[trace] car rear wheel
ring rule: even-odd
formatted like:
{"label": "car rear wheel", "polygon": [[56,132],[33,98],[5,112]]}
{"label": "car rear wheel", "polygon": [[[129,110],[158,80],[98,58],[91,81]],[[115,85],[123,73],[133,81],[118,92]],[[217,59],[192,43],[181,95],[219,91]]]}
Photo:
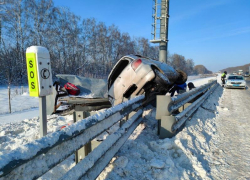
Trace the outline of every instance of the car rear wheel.
{"label": "car rear wheel", "polygon": [[167,85],[170,85],[171,84],[168,78],[157,69],[154,69],[155,75],[156,75],[155,80],[155,81],[158,85],[163,87]]}
{"label": "car rear wheel", "polygon": [[186,82],[187,80],[187,75],[184,71],[180,70],[176,70],[179,74],[179,76],[177,80],[176,79],[175,83],[180,85]]}

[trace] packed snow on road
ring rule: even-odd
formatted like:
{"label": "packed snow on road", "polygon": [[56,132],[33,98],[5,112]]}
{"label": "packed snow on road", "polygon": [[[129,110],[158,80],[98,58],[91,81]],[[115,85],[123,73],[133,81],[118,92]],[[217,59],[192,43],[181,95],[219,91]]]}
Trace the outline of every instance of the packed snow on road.
{"label": "packed snow on road", "polygon": [[[244,90],[240,89],[225,89],[219,86],[195,113],[190,120],[186,122],[185,126],[174,138],[159,139],[157,135],[157,122],[155,118],[156,109],[149,105],[144,109],[143,118],[143,123],[141,123],[99,176],[97,180],[110,179],[163,179],[223,179],[250,179],[250,123],[248,122],[250,118],[250,103],[249,89]],[[0,87],[0,94],[1,105],[0,114],[0,155],[8,154],[12,150],[25,144],[33,141],[39,138],[39,107],[38,98],[30,97],[27,92],[20,93],[20,89],[16,88],[12,88],[12,114],[8,113],[8,91],[7,87]],[[38,179],[42,180],[49,179],[58,179],[71,168],[75,166],[74,154]],[[70,126],[73,122],[73,115],[64,116],[48,115],[48,134],[59,130],[65,126]],[[192,81],[196,87],[206,83],[211,79],[216,79],[216,77],[197,79],[190,77],[187,81]],[[217,79],[220,84],[219,75]]]}

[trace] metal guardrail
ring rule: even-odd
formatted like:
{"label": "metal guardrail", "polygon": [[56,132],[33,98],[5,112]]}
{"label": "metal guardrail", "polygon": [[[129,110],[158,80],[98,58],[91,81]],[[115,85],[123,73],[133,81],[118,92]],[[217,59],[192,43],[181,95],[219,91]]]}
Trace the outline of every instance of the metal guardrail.
{"label": "metal guardrail", "polygon": [[[159,125],[159,130],[160,138],[173,137],[176,133],[176,132],[189,118],[201,105],[205,100],[218,86],[217,80],[215,80],[210,82],[192,90],[188,92],[181,94],[176,97],[172,98],[164,97],[159,97],[159,104],[157,101],[157,108],[162,109],[157,112],[156,113],[156,118],[160,120]],[[182,106],[182,110],[180,113],[179,110]],[[188,105],[185,109],[184,108],[185,105]],[[166,108],[161,108],[166,105]]]}
{"label": "metal guardrail", "polygon": [[195,101],[189,106],[180,113],[179,114],[175,116],[176,122],[173,126],[172,129],[173,132],[180,128],[188,119],[201,105],[205,100],[218,86],[217,82],[215,85],[213,84],[215,83],[211,83],[213,86],[211,87],[210,85],[209,89],[210,88],[205,94]]}
{"label": "metal guardrail", "polygon": [[[35,179],[41,176],[61,162],[71,155],[80,148],[87,144],[97,136],[128,115],[133,111],[137,109],[137,112],[121,126],[121,128],[114,133],[110,135],[97,147],[63,176],[60,180],[73,179],[94,179],[98,176],[134,130],[142,120],[141,116],[143,111],[140,109],[142,106],[145,98],[144,94],[118,105],[110,108],[103,112],[98,113],[56,132],[47,135],[38,140],[27,144],[14,150],[7,154],[0,156],[0,180],[10,179],[14,180],[27,179]],[[167,116],[171,119],[167,125],[167,130],[172,134],[176,132],[205,100],[218,86],[217,81],[212,81],[191,91],[182,94],[175,98],[172,98],[167,107],[168,113],[173,113],[185,104],[191,101],[195,100],[194,102],[181,112],[174,116]],[[36,172],[32,170],[36,168]]]}
{"label": "metal guardrail", "polygon": [[[143,94],[142,96],[138,96],[130,100],[110,108],[103,112],[101,112],[71,125],[59,131],[47,135],[42,138],[11,151],[10,153],[0,156],[0,179],[13,179],[11,180],[19,179],[35,179],[41,176],[48,171],[64,160],[80,148],[120,120],[125,117],[131,112],[141,107],[145,97]],[[91,166],[89,165],[94,163],[88,161],[89,170],[86,168],[86,173],[92,174],[91,177],[98,176],[98,173],[105,163],[112,158],[110,154],[116,153],[119,149],[118,147],[124,143],[126,139],[133,131],[133,130],[140,121],[138,118],[143,112],[139,109],[138,112],[113,135],[109,138],[116,139],[111,142],[104,140],[99,146],[107,148],[105,149],[96,148],[96,151],[100,152],[103,158],[101,158],[102,162],[102,167]],[[103,153],[107,152],[114,147],[116,147],[112,151],[103,157]],[[78,163],[75,167],[81,166],[82,163]],[[95,155],[91,155],[96,157],[95,161],[100,160]],[[118,135],[119,134],[128,134],[124,136]],[[70,176],[70,171],[66,176]],[[36,172],[32,170],[36,168]],[[91,169],[95,169],[95,171],[91,171]],[[83,177],[85,174],[81,174]]]}
{"label": "metal guardrail", "polygon": [[212,85],[217,83],[217,81],[216,80],[209,83],[203,85],[199,87],[192,89],[192,90],[185,93],[181,94],[176,97],[172,98],[172,100],[169,104],[168,106],[168,110],[171,114],[172,113],[177,110],[182,106],[187,103],[191,101],[201,94],[207,91]]}
{"label": "metal guardrail", "polygon": [[101,172],[106,166],[115,154],[120,148],[132,133],[141,121],[142,120],[141,116],[143,111],[142,110],[138,110],[136,114],[129,119],[117,132],[112,134],[107,137],[107,139],[96,148],[86,157],[82,160],[73,168],[64,175],[60,180],[77,179],[95,179]]}

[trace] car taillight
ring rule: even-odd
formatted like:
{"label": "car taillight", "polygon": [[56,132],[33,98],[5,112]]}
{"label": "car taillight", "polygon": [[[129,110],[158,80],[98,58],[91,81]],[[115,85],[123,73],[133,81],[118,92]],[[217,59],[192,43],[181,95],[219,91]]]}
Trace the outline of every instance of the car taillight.
{"label": "car taillight", "polygon": [[142,62],[142,60],[140,59],[136,59],[138,60],[133,61],[131,65],[134,71],[135,71]]}

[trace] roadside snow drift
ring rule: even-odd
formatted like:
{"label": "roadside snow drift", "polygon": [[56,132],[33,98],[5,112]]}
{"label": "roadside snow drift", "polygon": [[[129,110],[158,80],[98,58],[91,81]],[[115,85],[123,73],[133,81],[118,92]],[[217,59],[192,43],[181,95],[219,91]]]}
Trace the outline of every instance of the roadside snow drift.
{"label": "roadside snow drift", "polygon": [[[223,119],[225,113],[230,117],[230,109],[221,106],[222,101],[230,90],[224,89],[219,85],[215,90],[203,104],[194,114],[191,119],[187,121],[183,129],[173,138],[159,139],[157,135],[157,122],[155,118],[156,109],[151,106],[147,106],[144,110],[143,117],[143,123],[141,123],[99,176],[97,180],[108,179],[168,179],[223,179],[227,173],[230,178],[230,164],[227,163],[225,149],[216,147],[222,143],[222,134],[218,128],[219,119]],[[18,123],[8,123],[0,125],[0,154],[6,154],[11,150],[39,138],[39,118],[26,119]],[[75,165],[74,160],[73,155],[38,179],[58,179],[65,173]],[[48,116],[48,134],[57,131],[63,126],[68,126],[73,123],[73,116]],[[204,79],[197,79],[192,81],[196,87],[201,85],[207,83],[209,79],[216,79],[214,78],[206,78]],[[237,104],[237,98],[233,101]],[[219,172],[224,172],[223,176]],[[221,124],[219,127],[222,128]]]}

